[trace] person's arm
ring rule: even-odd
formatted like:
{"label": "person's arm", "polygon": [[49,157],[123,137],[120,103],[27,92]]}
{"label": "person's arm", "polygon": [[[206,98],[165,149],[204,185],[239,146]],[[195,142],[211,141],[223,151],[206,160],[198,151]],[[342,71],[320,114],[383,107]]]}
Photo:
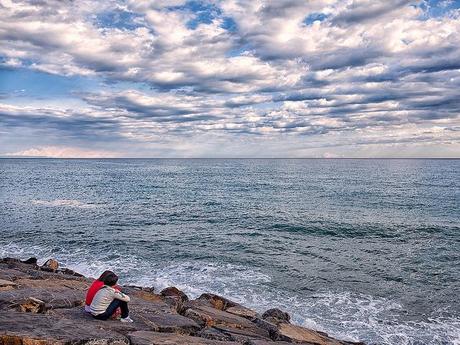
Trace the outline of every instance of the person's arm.
{"label": "person's arm", "polygon": [[114,289],[113,292],[113,298],[118,299],[122,301],[128,302],[130,301],[130,297],[127,295],[121,292]]}

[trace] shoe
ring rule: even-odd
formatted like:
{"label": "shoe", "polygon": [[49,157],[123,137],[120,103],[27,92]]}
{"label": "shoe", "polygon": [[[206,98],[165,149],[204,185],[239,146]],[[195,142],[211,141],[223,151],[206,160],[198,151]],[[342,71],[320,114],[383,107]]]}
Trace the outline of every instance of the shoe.
{"label": "shoe", "polygon": [[125,318],[121,318],[120,320],[121,322],[132,323],[133,321],[129,316]]}

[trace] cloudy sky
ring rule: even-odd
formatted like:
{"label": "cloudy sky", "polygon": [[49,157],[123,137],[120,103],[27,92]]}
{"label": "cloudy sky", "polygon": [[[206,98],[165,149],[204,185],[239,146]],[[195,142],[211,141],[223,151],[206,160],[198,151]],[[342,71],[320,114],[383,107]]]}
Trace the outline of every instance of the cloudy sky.
{"label": "cloudy sky", "polygon": [[0,156],[109,157],[460,157],[460,1],[352,0],[231,0],[197,1],[166,0],[146,1],[38,0],[22,1],[0,0]]}

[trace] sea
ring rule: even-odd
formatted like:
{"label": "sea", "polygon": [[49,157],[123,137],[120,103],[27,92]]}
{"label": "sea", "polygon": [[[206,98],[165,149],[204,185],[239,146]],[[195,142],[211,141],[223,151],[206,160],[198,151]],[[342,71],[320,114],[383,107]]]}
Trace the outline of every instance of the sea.
{"label": "sea", "polygon": [[152,287],[158,291],[167,286],[177,286],[193,298],[205,292],[219,294],[262,312],[268,308],[277,307],[290,313],[294,323],[326,332],[342,339],[363,341],[369,344],[460,344],[460,160],[436,159],[0,159],[0,257],[10,256],[24,259],[35,255],[41,262],[54,257],[64,266],[95,278],[107,268],[118,273],[121,283]]}

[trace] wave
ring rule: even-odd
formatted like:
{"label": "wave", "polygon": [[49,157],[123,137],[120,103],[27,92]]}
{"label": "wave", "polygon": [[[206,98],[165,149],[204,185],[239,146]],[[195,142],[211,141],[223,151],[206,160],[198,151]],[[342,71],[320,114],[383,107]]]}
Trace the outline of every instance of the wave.
{"label": "wave", "polygon": [[36,205],[50,207],[67,207],[80,208],[87,209],[96,208],[97,206],[96,204],[86,203],[82,202],[78,200],[68,199],[57,199],[53,200],[31,200],[31,204]]}

